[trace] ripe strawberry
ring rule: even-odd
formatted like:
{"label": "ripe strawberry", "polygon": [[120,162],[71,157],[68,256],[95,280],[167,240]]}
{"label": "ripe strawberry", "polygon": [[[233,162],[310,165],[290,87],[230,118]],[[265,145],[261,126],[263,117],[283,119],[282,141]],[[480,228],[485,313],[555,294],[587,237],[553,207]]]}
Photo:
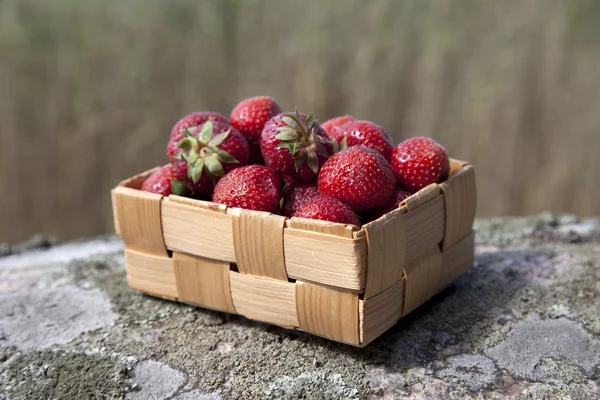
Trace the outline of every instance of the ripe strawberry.
{"label": "ripe strawberry", "polygon": [[362,212],[385,204],[392,195],[395,188],[396,181],[392,167],[379,152],[361,145],[347,148],[332,156],[323,166],[319,175],[318,182],[319,192],[336,198],[349,206],[356,212]]}
{"label": "ripe strawberry", "polygon": [[260,141],[261,133],[267,121],[276,115],[282,112],[281,108],[273,98],[266,96],[259,96],[246,99],[239,103],[232,111],[230,117],[231,125],[242,133],[247,139],[250,145],[250,155],[249,164],[264,164],[264,160],[260,148]]}
{"label": "ripe strawberry", "polygon": [[286,185],[283,196],[282,216],[290,217],[293,215],[297,208],[316,197],[319,193],[316,183],[312,182],[296,182]]}
{"label": "ripe strawberry", "polygon": [[347,115],[341,116],[330,119],[321,124],[322,127],[326,132],[331,139],[335,139],[337,131],[342,126],[348,122],[355,120],[354,117]]}
{"label": "ripe strawberry", "polygon": [[297,113],[281,113],[274,117],[266,123],[261,135],[261,147],[266,165],[278,173],[288,175],[293,178],[304,181],[312,181],[316,179],[320,168],[333,152],[333,143],[311,114],[308,115]]}
{"label": "ripe strawberry", "polygon": [[[164,196],[168,196],[171,194],[186,195],[190,194],[185,184],[186,178],[184,166],[182,175],[181,163],[185,164],[185,162],[177,161],[173,164],[169,164],[159,169],[147,178],[142,185],[141,190],[154,193],[160,194]],[[180,164],[177,168],[175,164]]]}
{"label": "ripe strawberry", "polygon": [[365,221],[369,222],[373,221],[390,212],[398,208],[401,202],[412,194],[408,192],[403,190],[396,190],[387,202],[381,206],[368,211],[365,215]]}
{"label": "ripe strawberry", "polygon": [[181,152],[179,146],[185,135],[185,129],[201,125],[208,121],[229,123],[225,117],[219,113],[208,111],[204,111],[200,112],[196,112],[186,115],[177,122],[172,129],[170,139],[167,148],[167,154],[171,162],[177,154]]}
{"label": "ripe strawberry", "polygon": [[446,149],[436,141],[427,137],[414,137],[404,141],[397,146],[393,152],[392,159],[392,165],[399,183],[402,187],[412,193],[414,193],[426,186],[433,183],[439,183],[447,179],[450,169],[449,159]]}
{"label": "ripe strawberry", "polygon": [[293,217],[299,217],[322,220],[346,224],[352,224],[360,227],[361,223],[358,217],[352,209],[340,201],[330,196],[320,194],[315,197],[298,208],[293,215]]}
{"label": "ripe strawberry", "polygon": [[213,195],[213,201],[233,207],[238,207],[246,209],[278,213],[281,195],[281,178],[273,171],[265,166],[255,165],[250,165],[243,167],[234,169],[226,175],[216,184]]}
{"label": "ripe strawberry", "polygon": [[185,136],[179,146],[183,151],[176,156],[187,162],[188,186],[193,192],[200,194],[211,194],[215,184],[220,178],[233,169],[247,164],[249,155],[248,143],[242,134],[226,123],[208,121],[200,126],[187,129]]}
{"label": "ripe strawberry", "polygon": [[339,144],[341,149],[352,146],[361,145],[371,148],[381,153],[386,160],[390,160],[394,148],[392,139],[384,128],[370,121],[358,120],[354,120],[346,123],[341,126],[330,135],[332,139],[336,140]]}

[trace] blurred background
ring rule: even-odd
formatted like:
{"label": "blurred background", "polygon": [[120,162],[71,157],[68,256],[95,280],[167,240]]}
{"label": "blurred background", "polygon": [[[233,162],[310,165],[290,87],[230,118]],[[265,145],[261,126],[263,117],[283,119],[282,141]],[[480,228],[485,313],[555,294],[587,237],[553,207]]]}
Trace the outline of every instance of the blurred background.
{"label": "blurred background", "polygon": [[478,216],[531,214],[543,211],[572,212],[582,216],[600,214],[600,1],[474,1],[330,0],[326,1],[276,0],[101,0],[0,0],[0,242],[18,242],[39,231],[62,240],[113,231],[109,190],[121,180],[166,162],[165,147],[173,123],[184,114],[198,110],[213,110],[226,114],[242,98],[264,94],[274,96],[284,108],[313,111],[321,121],[346,113],[384,125],[397,142],[414,135],[430,135],[444,144],[452,156],[473,162],[478,175]]}

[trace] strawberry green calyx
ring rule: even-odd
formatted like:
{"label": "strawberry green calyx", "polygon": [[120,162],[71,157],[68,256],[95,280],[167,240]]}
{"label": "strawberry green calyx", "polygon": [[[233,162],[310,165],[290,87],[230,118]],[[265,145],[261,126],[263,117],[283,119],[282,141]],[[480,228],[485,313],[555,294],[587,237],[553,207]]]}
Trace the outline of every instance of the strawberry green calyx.
{"label": "strawberry green calyx", "polygon": [[315,128],[317,121],[310,113],[303,122],[297,110],[294,114],[290,113],[283,116],[282,120],[285,125],[278,128],[279,133],[274,137],[281,142],[276,147],[287,149],[294,157],[294,165],[297,173],[306,161],[311,170],[318,175],[319,167],[319,155],[328,159],[329,154],[325,146],[327,139],[320,135],[315,134]]}
{"label": "strawberry green calyx", "polygon": [[221,177],[225,174],[223,164],[227,164],[240,163],[228,152],[223,150],[218,147],[226,140],[231,131],[231,129],[213,136],[214,131],[214,127],[211,121],[207,121],[202,127],[198,135],[193,135],[198,132],[199,127],[186,128],[184,133],[184,138],[178,147],[184,150],[177,156],[189,163],[188,174],[194,183],[198,182],[205,172],[214,184]]}
{"label": "strawberry green calyx", "polygon": [[347,136],[344,136],[340,143],[339,141],[335,139],[332,139],[334,149],[334,153],[337,153],[349,147],[348,146]]}
{"label": "strawberry green calyx", "polygon": [[187,196],[191,195],[191,192],[187,186],[185,182],[176,179],[172,179],[171,182],[171,190],[173,194],[180,196]]}

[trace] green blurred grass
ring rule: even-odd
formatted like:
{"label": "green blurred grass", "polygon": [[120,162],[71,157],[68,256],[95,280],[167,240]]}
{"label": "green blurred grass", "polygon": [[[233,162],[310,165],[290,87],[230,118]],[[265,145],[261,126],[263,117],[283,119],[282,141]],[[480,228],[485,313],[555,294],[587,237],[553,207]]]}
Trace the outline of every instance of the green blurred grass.
{"label": "green blurred grass", "polygon": [[588,1],[416,1],[378,0],[281,1],[105,0],[0,0],[0,241],[16,242],[37,231],[64,239],[112,231],[109,189],[122,179],[165,162],[164,148],[171,126],[183,113],[206,109],[227,113],[241,98],[261,94],[273,95],[286,108],[315,112],[320,120],[347,113],[383,124],[398,141],[413,135],[430,135],[441,141],[454,157],[472,161],[476,166],[479,196],[479,215],[525,214],[548,210],[600,216],[600,190],[596,184],[600,170],[600,2]]}

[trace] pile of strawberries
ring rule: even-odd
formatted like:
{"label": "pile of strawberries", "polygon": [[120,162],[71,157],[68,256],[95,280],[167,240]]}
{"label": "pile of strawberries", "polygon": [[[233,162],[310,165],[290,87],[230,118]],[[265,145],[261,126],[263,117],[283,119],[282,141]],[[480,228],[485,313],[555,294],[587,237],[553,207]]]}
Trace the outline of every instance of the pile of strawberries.
{"label": "pile of strawberries", "polygon": [[229,119],[215,112],[195,112],[180,119],[172,129],[166,152],[171,162],[157,171],[143,183],[142,190],[161,194],[167,196],[171,194],[209,200],[230,206],[279,214],[289,217],[303,217],[357,225],[374,220],[397,207],[409,195],[432,183],[439,183],[447,178],[450,170],[449,159],[445,148],[431,138],[413,137],[394,147],[391,137],[384,128],[370,121],[358,120],[350,116],[341,116],[320,124],[312,115],[295,112],[283,112],[273,98],[262,96],[243,100],[232,111]]}

